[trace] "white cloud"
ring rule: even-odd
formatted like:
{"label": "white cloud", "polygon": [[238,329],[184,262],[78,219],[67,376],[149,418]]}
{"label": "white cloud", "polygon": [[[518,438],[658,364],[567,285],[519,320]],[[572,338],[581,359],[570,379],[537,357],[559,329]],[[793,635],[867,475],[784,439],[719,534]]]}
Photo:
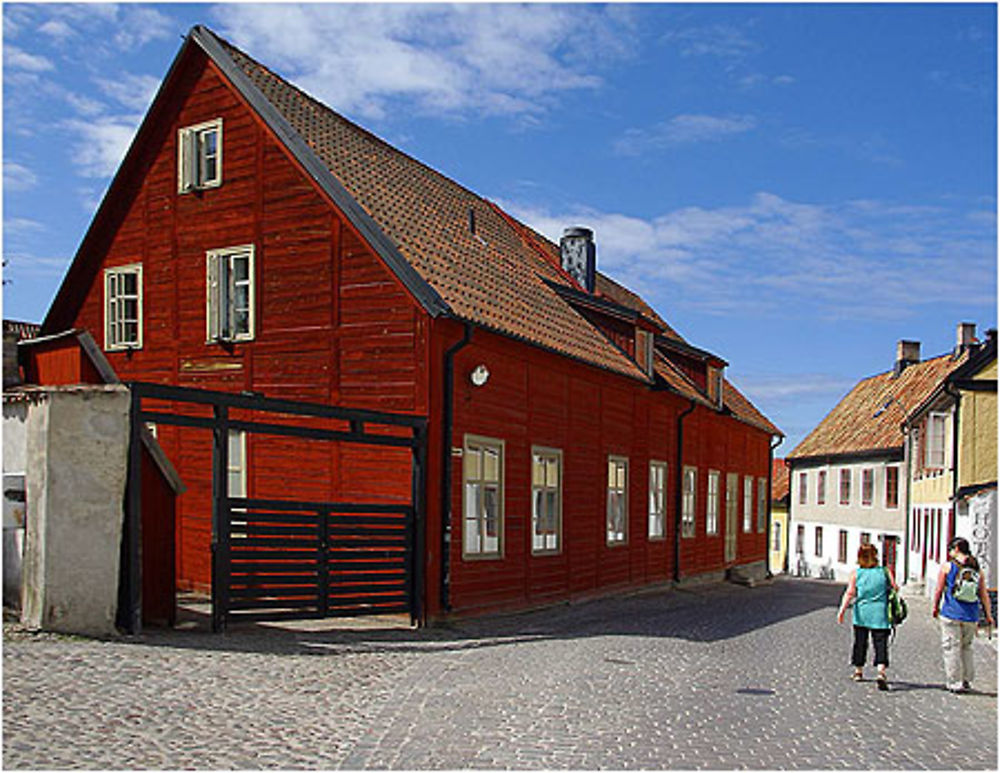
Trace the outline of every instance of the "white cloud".
{"label": "white cloud", "polygon": [[73,160],[81,176],[97,178],[110,177],[120,164],[141,120],[141,116],[105,116],[89,121],[74,119],[63,122],[63,127],[75,134],[76,151]]}
{"label": "white cloud", "polygon": [[315,97],[339,110],[376,118],[385,115],[396,101],[405,100],[409,109],[457,117],[481,114],[535,118],[549,111],[560,94],[576,90],[593,90],[603,85],[595,63],[630,56],[628,40],[632,30],[628,14],[583,6],[483,4],[456,5],[375,4],[361,5],[218,5],[214,10],[224,36],[275,67]]}
{"label": "white cloud", "polygon": [[20,191],[29,190],[35,187],[38,182],[38,176],[34,171],[22,164],[4,159],[3,166],[3,184],[6,191]]}
{"label": "white cloud", "polygon": [[717,141],[727,137],[752,131],[757,125],[756,119],[751,115],[733,116],[717,116],[693,114],[682,114],[660,123],[650,129],[629,129],[614,144],[615,152],[624,155],[638,155],[645,152],[686,144],[710,141]]}
{"label": "white cloud", "polygon": [[664,40],[676,44],[683,56],[710,56],[725,59],[742,59],[761,50],[761,46],[753,40],[741,29],[732,25],[719,24],[708,26],[673,30],[664,35]]}
{"label": "white cloud", "polygon": [[114,79],[99,78],[96,82],[102,91],[128,109],[145,112],[151,103],[160,84],[161,79],[151,75],[123,73]]}
{"label": "white cloud", "polygon": [[52,38],[61,44],[72,38],[78,35],[71,25],[65,21],[60,19],[50,19],[38,27],[38,31]]}
{"label": "white cloud", "polygon": [[11,70],[22,70],[35,73],[54,70],[54,64],[46,57],[29,53],[13,45],[5,44],[3,53],[4,67]]}
{"label": "white cloud", "polygon": [[510,202],[501,205],[556,242],[565,226],[584,225],[593,228],[598,246],[598,266],[662,308],[681,307],[705,312],[781,318],[892,319],[919,313],[927,304],[993,305],[996,293],[995,221],[939,206],[912,206],[876,201],[823,204],[799,203],[762,191],[744,205],[714,208],[686,207],[649,219],[579,207],[556,213]]}

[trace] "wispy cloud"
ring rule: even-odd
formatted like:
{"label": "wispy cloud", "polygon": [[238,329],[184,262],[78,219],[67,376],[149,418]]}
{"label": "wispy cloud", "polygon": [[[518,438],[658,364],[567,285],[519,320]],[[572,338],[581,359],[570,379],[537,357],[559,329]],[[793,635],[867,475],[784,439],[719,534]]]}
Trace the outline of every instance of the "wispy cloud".
{"label": "wispy cloud", "polygon": [[681,54],[688,57],[705,56],[739,60],[760,51],[762,47],[741,28],[733,25],[723,24],[712,25],[672,30],[663,36],[665,41],[677,46]]}
{"label": "wispy cloud", "polygon": [[[649,219],[581,207],[558,213],[509,202],[506,206],[517,216],[556,241],[565,225],[582,223],[596,230],[600,267],[653,301],[708,313],[781,318],[890,319],[917,314],[929,304],[993,304],[996,292],[995,222],[984,216],[981,207],[958,212],[953,206],[913,206],[873,200],[822,204],[800,203],[763,191],[741,206],[713,208],[686,207]],[[958,274],[968,281],[948,281]]]}
{"label": "wispy cloud", "polygon": [[371,4],[367,5],[279,5],[228,4],[216,6],[213,12],[221,24],[221,32],[286,74],[305,90],[336,109],[372,118],[383,117],[399,99],[411,110],[455,117],[488,114],[537,120],[551,110],[562,93],[600,88],[599,63],[630,56],[632,29],[628,13],[586,6],[482,4],[462,5]]}
{"label": "wispy cloud", "polygon": [[687,144],[720,140],[734,135],[743,134],[752,130],[757,126],[756,118],[750,115],[734,116],[719,116],[692,114],[685,114],[676,116],[649,129],[629,129],[614,144],[615,151],[622,155],[639,155],[647,151],[656,150]]}
{"label": "wispy cloud", "polygon": [[38,176],[33,170],[22,164],[9,160],[5,159],[3,163],[3,180],[4,188],[9,191],[20,191],[29,190],[35,187],[38,182]]}
{"label": "wispy cloud", "polygon": [[15,46],[7,44],[4,48],[3,57],[4,67],[9,70],[21,70],[38,73],[54,70],[55,66],[51,60],[43,56],[29,53]]}
{"label": "wispy cloud", "polygon": [[96,178],[107,178],[114,174],[135,134],[141,117],[134,116],[106,116],[89,121],[73,119],[64,122],[64,127],[76,136],[76,152],[72,160],[81,176]]}
{"label": "wispy cloud", "polygon": [[155,76],[129,73],[125,73],[114,79],[98,78],[97,83],[102,92],[109,96],[128,109],[143,112],[147,109],[160,85],[160,79]]}

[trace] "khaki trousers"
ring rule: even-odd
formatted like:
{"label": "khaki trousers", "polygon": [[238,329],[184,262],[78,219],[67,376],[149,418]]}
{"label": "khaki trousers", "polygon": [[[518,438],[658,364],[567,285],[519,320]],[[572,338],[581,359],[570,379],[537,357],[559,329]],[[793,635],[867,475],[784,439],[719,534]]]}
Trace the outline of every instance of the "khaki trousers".
{"label": "khaki trousers", "polygon": [[947,686],[954,689],[962,688],[963,682],[972,682],[975,674],[973,659],[973,645],[978,623],[958,621],[940,617],[942,649]]}

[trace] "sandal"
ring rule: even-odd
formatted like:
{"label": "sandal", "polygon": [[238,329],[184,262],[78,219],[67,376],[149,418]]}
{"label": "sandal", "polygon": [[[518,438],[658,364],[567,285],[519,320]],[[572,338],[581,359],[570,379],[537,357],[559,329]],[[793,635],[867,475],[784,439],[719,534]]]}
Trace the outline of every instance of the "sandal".
{"label": "sandal", "polygon": [[876,682],[877,682],[877,686],[880,691],[888,691],[887,677],[884,673],[880,673],[877,677]]}
{"label": "sandal", "polygon": [[860,670],[856,670],[852,675],[852,681],[859,682],[863,681],[863,672]]}

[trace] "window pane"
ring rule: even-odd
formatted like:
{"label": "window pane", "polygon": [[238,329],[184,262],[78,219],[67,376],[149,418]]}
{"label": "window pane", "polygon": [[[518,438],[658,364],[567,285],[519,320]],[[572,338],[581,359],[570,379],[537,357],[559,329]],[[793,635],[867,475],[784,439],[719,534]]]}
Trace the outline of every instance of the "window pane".
{"label": "window pane", "polygon": [[248,281],[249,258],[245,255],[239,255],[232,258],[233,268],[233,274],[234,278],[237,283]]}
{"label": "window pane", "polygon": [[551,458],[547,461],[546,468],[546,485],[552,488],[557,488],[559,484],[559,467],[557,458]]}
{"label": "window pane", "polygon": [[484,448],[482,452],[483,456],[483,480],[491,482],[499,482],[499,456],[497,450],[490,448]]}
{"label": "window pane", "polygon": [[543,486],[545,483],[545,467],[543,458],[538,455],[533,455],[532,472],[532,482],[534,486]]}
{"label": "window pane", "polygon": [[488,485],[483,487],[484,516],[486,525],[485,532],[488,537],[498,536],[499,532],[499,522],[498,491],[496,485]]}
{"label": "window pane", "polygon": [[475,448],[468,448],[465,452],[465,478],[468,480],[477,480],[481,479],[481,469],[480,464],[481,458],[480,451]]}

